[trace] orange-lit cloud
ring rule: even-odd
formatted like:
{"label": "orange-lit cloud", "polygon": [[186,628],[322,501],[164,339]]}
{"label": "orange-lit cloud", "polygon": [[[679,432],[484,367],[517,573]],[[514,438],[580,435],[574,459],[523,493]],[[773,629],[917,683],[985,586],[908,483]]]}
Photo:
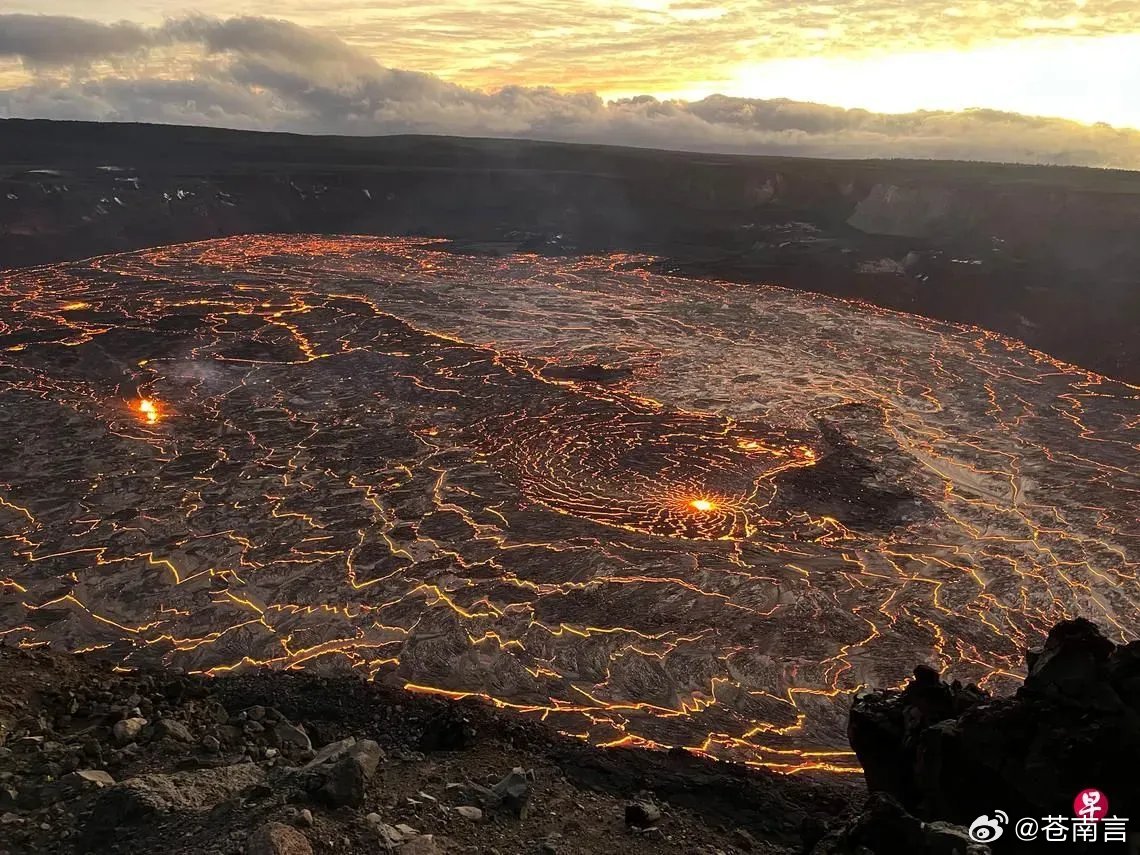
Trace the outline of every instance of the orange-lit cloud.
{"label": "orange-lit cloud", "polygon": [[[193,7],[206,14],[282,17],[336,36],[366,51],[385,66],[426,71],[474,88],[496,88],[504,85],[547,86],[580,91],[650,94],[681,91],[738,80],[739,70],[772,61],[815,57],[855,59],[921,52],[966,51],[1041,37],[1091,38],[1140,33],[1140,3],[1111,0],[966,0],[949,4],[927,0],[824,0],[814,3],[789,3],[784,0],[508,0],[489,4],[480,0],[428,0],[418,3],[366,3],[361,0],[248,0],[242,3],[202,0]],[[80,0],[7,0],[6,10],[94,17],[108,24],[125,17],[155,26],[168,16],[184,16],[186,5],[178,0],[152,0],[144,5],[113,0],[99,5]],[[974,99],[970,106],[998,106]]]}
{"label": "orange-lit cloud", "polygon": [[[286,3],[275,8],[313,26],[262,17],[160,17],[172,5],[151,4],[152,21],[130,23],[22,14],[0,15],[0,115],[195,123],[261,129],[362,134],[411,132],[524,137],[707,150],[841,156],[946,157],[1140,167],[1140,133],[1087,124],[1100,121],[1139,128],[1140,54],[1140,10],[1131,4],[1020,2],[945,8],[923,3],[889,7],[867,1],[793,8],[771,2],[601,2],[476,4],[448,0],[368,10],[353,3]],[[1018,113],[1069,118],[1086,124],[1028,117]],[[48,5],[72,8],[65,0],[52,0]]]}

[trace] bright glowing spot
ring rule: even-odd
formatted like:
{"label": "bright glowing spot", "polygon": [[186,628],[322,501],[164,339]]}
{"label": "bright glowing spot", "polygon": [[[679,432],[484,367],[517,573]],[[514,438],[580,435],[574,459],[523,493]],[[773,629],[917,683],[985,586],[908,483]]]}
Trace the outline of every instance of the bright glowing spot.
{"label": "bright glowing spot", "polygon": [[763,452],[778,457],[786,456],[786,452],[779,449],[764,444],[764,443],[754,439],[746,439],[737,441],[737,447],[742,450],[748,452]]}
{"label": "bright glowing spot", "polygon": [[713,510],[717,507],[715,503],[706,499],[695,499],[690,502],[690,506],[694,509],[699,512],[705,513]]}
{"label": "bright glowing spot", "polygon": [[71,302],[66,304],[62,307],[64,311],[76,311],[88,308],[89,304],[82,302]]}
{"label": "bright glowing spot", "polygon": [[137,407],[140,413],[142,413],[148,423],[152,424],[156,423],[159,417],[158,409],[155,402],[147,398],[143,398],[138,402]]}
{"label": "bright glowing spot", "polygon": [[[1020,38],[963,50],[931,50],[863,56],[821,55],[767,60],[740,65],[731,81],[709,89],[726,95],[759,98],[783,98],[892,113],[920,110],[961,110],[971,108],[988,108],[1042,116],[1056,116],[1087,123],[1107,122],[1117,126],[1140,128],[1140,103],[1134,95],[1140,83],[1140,32],[1089,37],[1055,35]],[[953,119],[945,119],[946,133],[953,133]]]}

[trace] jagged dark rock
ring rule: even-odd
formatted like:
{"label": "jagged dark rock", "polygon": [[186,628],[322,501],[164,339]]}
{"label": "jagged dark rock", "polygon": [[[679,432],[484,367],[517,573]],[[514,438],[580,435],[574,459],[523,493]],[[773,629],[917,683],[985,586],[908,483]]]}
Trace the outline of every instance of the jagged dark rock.
{"label": "jagged dark rock", "polygon": [[972,685],[962,687],[960,683],[945,684],[941,681],[937,672],[928,666],[920,665],[915,668],[913,680],[900,692],[868,692],[856,697],[849,718],[848,737],[863,766],[868,787],[871,791],[892,793],[905,804],[912,804],[915,798],[914,769],[920,735],[928,728],[950,719],[979,702],[988,699],[988,695]]}
{"label": "jagged dark rock", "polygon": [[[929,821],[943,820],[967,826],[977,817],[1000,808],[1013,817],[1071,816],[1073,799],[1083,788],[1094,786],[1108,795],[1113,814],[1128,817],[1140,812],[1140,791],[1134,781],[1140,762],[1140,644],[1115,645],[1087,620],[1077,619],[1055,625],[1040,651],[1026,651],[1027,679],[1013,698],[992,699],[978,689],[935,679],[928,669],[921,669],[903,691],[869,692],[854,701],[848,731],[871,792],[890,796],[918,819]],[[1084,851],[1078,843],[1068,851]]]}
{"label": "jagged dark rock", "polygon": [[111,786],[100,794],[94,805],[84,831],[85,839],[95,848],[108,838],[119,836],[128,826],[152,820],[164,814],[206,810],[223,801],[264,781],[264,771],[254,764],[246,763],[222,768],[179,773],[142,775]]}
{"label": "jagged dark rock", "polygon": [[529,784],[525,771],[520,767],[516,767],[491,788],[501,806],[519,818],[525,818],[528,808],[531,793]]}
{"label": "jagged dark rock", "polygon": [[314,799],[332,807],[359,806],[363,804],[368,784],[372,779],[384,754],[374,740],[358,740],[351,737],[324,746],[299,772],[297,776],[304,780],[304,786]]}
{"label": "jagged dark rock", "polygon": [[373,740],[362,740],[351,746],[345,755],[333,764],[319,793],[319,797],[329,804],[335,806],[358,806],[363,804],[366,787],[374,774],[381,756],[379,746]]}
{"label": "jagged dark rock", "polygon": [[652,802],[640,800],[627,805],[625,812],[625,821],[627,825],[639,828],[646,828],[654,825],[661,819],[662,815],[660,808]]}
{"label": "jagged dark rock", "polygon": [[189,743],[193,741],[193,736],[184,724],[176,720],[168,718],[158,720],[154,727],[156,737],[173,739],[182,742]]}

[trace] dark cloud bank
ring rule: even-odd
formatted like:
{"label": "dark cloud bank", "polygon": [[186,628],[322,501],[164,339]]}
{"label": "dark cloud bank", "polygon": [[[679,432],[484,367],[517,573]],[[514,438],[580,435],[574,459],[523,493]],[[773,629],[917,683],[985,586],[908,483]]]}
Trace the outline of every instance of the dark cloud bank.
{"label": "dark cloud bank", "polygon": [[332,36],[282,21],[245,16],[226,20],[188,16],[154,28],[127,23],[109,25],[72,17],[0,14],[0,61],[18,61],[30,77],[23,83],[0,91],[0,116],[175,123],[311,133],[357,134],[429,133],[530,138],[723,152],[792,154],[831,157],[913,157],[1092,165],[1140,169],[1140,132],[987,110],[889,115],[782,100],[760,100],[713,96],[697,102],[663,102],[647,96],[607,103],[595,95],[564,93],[545,88],[508,87],[490,93],[472,90],[423,73],[386,68],[369,55]]}

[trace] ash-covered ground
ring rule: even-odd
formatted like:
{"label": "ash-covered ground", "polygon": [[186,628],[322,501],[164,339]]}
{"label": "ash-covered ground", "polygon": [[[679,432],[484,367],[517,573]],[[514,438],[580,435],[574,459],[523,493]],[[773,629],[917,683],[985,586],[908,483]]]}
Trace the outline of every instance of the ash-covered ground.
{"label": "ash-covered ground", "polygon": [[682,746],[777,770],[858,769],[844,736],[850,696],[860,685],[899,685],[918,659],[997,692],[1017,685],[1024,647],[1037,644],[1055,621],[1083,614],[1128,641],[1138,625],[1140,389],[1065,364],[991,333],[781,289],[690,280],[648,273],[652,259],[622,255],[563,258],[458,254],[434,240],[292,236],[231,238],[33,269],[0,277],[0,637],[13,644],[98,652],[127,668],[156,663],[209,675],[262,666],[351,670],[417,691],[484,698],[596,743]]}

